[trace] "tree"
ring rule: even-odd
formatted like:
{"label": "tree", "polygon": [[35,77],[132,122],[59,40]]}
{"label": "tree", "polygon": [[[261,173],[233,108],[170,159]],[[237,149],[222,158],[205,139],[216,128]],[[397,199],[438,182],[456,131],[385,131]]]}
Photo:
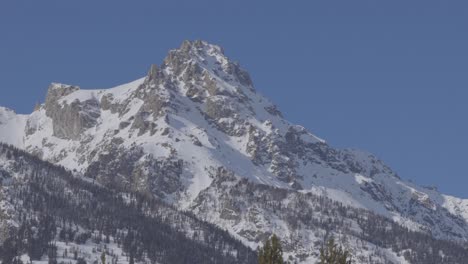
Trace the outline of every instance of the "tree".
{"label": "tree", "polygon": [[48,263],[51,264],[57,264],[57,248],[54,244],[50,244],[49,243],[47,252],[48,256]]}
{"label": "tree", "polygon": [[273,235],[272,237],[265,242],[264,247],[259,249],[258,256],[258,263],[261,264],[282,264],[284,263],[283,258],[283,253],[280,240],[278,239],[276,235]]}
{"label": "tree", "polygon": [[350,252],[344,249],[341,245],[339,246],[336,244],[333,238],[330,238],[326,243],[320,250],[320,264],[351,264],[352,260],[352,258]]}
{"label": "tree", "polygon": [[101,255],[101,262],[102,264],[106,264],[106,255],[104,251]]}

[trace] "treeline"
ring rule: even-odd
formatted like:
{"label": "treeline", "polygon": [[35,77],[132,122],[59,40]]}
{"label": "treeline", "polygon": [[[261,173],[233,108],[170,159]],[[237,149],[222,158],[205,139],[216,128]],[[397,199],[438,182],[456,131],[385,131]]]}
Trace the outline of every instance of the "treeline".
{"label": "treeline", "polygon": [[[224,190],[226,194],[222,202],[228,203],[234,208],[247,208],[254,205],[262,209],[265,214],[274,215],[288,223],[290,229],[295,230],[307,227],[308,230],[314,230],[329,234],[341,234],[344,243],[361,244],[371,243],[381,248],[387,248],[402,256],[411,263],[426,264],[455,263],[465,263],[468,258],[467,246],[456,242],[436,239],[429,234],[410,230],[391,220],[370,211],[347,206],[328,198],[310,193],[300,193],[264,185],[254,184],[245,179],[241,179],[228,189]],[[385,254],[380,254],[377,250],[374,257],[355,259],[360,263],[381,263],[376,259],[383,258],[383,263],[392,263],[385,260]],[[287,243],[287,250],[293,250],[298,244]],[[219,182],[233,180],[226,178],[219,178]],[[289,238],[293,240],[300,241],[299,238]],[[316,251],[309,254],[317,255]],[[356,224],[361,231],[357,231]]]}
{"label": "treeline", "polygon": [[0,177],[9,184],[4,184],[3,190],[9,203],[13,206],[16,213],[15,220],[19,223],[0,248],[1,263],[13,263],[19,261],[17,257],[23,254],[29,255],[32,260],[37,260],[47,254],[52,264],[56,253],[55,239],[82,244],[91,241],[99,243],[108,243],[110,239],[120,247],[132,261],[148,261],[152,263],[256,263],[256,253],[228,234],[215,226],[199,220],[189,213],[180,212],[158,200],[147,196],[134,193],[124,196],[108,189],[74,176],[63,168],[54,166],[22,151],[6,145],[0,145],[0,156],[12,163],[9,169],[13,173],[22,176],[12,179],[8,171],[4,170]]}
{"label": "treeline", "polygon": [[[111,239],[125,252],[127,258],[137,261],[146,260],[155,263],[257,263],[257,254],[222,230],[198,219],[190,213],[181,212],[152,197],[136,193],[131,193],[125,196],[96,184],[74,176],[63,168],[48,163],[13,147],[0,144],[0,159],[11,161],[8,170],[0,168],[0,183],[4,182],[3,191],[6,199],[13,207],[18,225],[0,247],[0,257],[3,263],[15,263],[18,255],[27,254],[34,260],[46,255],[53,260],[57,249],[54,243],[57,239],[82,244],[89,242],[106,243]],[[401,255],[411,263],[431,264],[448,263],[465,263],[468,258],[468,251],[464,245],[449,241],[435,239],[431,235],[412,231],[384,217],[365,210],[350,207],[324,197],[308,193],[299,193],[264,185],[255,184],[243,179],[225,191],[231,205],[240,208],[256,205],[266,212],[276,215],[287,223],[291,229],[298,229],[304,226],[308,229],[343,235],[343,243],[365,244],[370,243],[382,248],[388,248]],[[375,252],[375,256],[370,255],[367,259],[357,258],[356,253],[354,259],[360,263],[381,263],[375,259],[384,258],[383,263],[392,263],[385,260],[385,256]],[[222,182],[233,180],[220,177],[216,180]],[[11,181],[13,173],[22,176]],[[293,244],[286,244],[286,250],[292,250]]]}

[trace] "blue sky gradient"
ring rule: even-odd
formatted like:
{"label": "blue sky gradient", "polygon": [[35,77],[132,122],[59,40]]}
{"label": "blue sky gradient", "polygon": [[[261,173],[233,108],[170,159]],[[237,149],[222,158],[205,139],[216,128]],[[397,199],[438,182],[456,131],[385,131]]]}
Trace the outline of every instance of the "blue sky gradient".
{"label": "blue sky gradient", "polygon": [[436,185],[443,192],[468,198],[468,174],[466,168],[468,151],[468,1],[360,1],[154,1],[143,0],[129,1],[70,1],[56,0],[26,1],[0,1],[0,104],[22,113],[32,112],[35,102],[43,102],[49,82],[60,82],[79,85],[83,88],[106,88],[133,80],[145,75],[151,63],[160,64],[170,48],[178,47],[184,39],[202,39],[223,46],[228,56],[240,62],[251,74],[257,90],[277,103],[288,119],[304,126],[337,148],[352,147],[370,151],[385,161],[402,177],[423,185]]}

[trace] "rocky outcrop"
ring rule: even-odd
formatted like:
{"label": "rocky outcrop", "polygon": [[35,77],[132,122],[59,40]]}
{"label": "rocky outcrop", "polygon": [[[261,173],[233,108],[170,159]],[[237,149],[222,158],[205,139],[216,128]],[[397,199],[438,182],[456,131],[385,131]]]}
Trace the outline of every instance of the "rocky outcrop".
{"label": "rocky outcrop", "polygon": [[114,103],[114,98],[112,94],[106,94],[101,98],[100,105],[101,109],[106,111],[107,110],[111,111],[111,113],[121,113],[122,105],[118,103]]}
{"label": "rocky outcrop", "polygon": [[226,118],[233,117],[236,110],[230,100],[224,97],[218,96],[220,97],[213,97],[208,99],[206,103],[205,113],[211,118],[215,120],[218,120],[222,118]]}
{"label": "rocky outcrop", "polygon": [[49,88],[47,97],[46,99],[45,108],[47,116],[53,120],[53,132],[54,136],[65,139],[79,139],[79,138],[85,130],[94,126],[100,116],[100,108],[99,101],[95,98],[82,102],[78,100],[71,101],[73,102],[61,101],[64,97],[80,89],[79,87],[60,84],[52,84]]}
{"label": "rocky outcrop", "polygon": [[[402,180],[385,164],[372,155],[353,150],[337,150],[302,127],[286,121],[276,106],[255,91],[249,76],[239,65],[227,59],[220,47],[201,41],[187,41],[178,49],[171,51],[160,67],[152,64],[145,78],[107,90],[86,91],[73,86],[55,84],[50,87],[46,102],[28,118],[24,140],[28,151],[51,162],[60,164],[108,187],[123,191],[129,190],[164,199],[185,210],[189,209],[235,233],[250,244],[255,245],[270,235],[280,225],[284,227],[288,252],[309,257],[313,242],[323,238],[325,233],[315,234],[313,228],[334,216],[335,212],[325,212],[307,199],[319,200],[314,194],[326,197],[361,208],[371,208],[418,231],[432,230],[435,237],[468,239],[468,228],[463,211],[468,202],[439,194],[436,190],[423,189]],[[322,225],[320,233],[328,231]]]}
{"label": "rocky outcrop", "polygon": [[56,104],[58,100],[76,91],[80,90],[79,86],[65,85],[67,84],[52,83],[49,87],[45,103],[46,109],[50,109],[48,111],[54,110],[52,108],[55,104]]}
{"label": "rocky outcrop", "polygon": [[237,62],[229,62],[226,67],[225,71],[228,75],[233,76],[235,77],[237,82],[238,82],[242,85],[250,88],[253,89],[253,83],[249,74],[244,70],[243,70]]}
{"label": "rocky outcrop", "polygon": [[96,180],[105,185],[122,191],[129,190],[135,191],[151,195],[156,195],[162,198],[181,189],[180,177],[183,167],[183,161],[178,159],[168,158],[155,159],[150,155],[145,154],[141,148],[135,147],[128,149],[121,146],[122,141],[115,141],[107,146],[105,154],[101,154],[93,161],[85,172],[85,176]]}

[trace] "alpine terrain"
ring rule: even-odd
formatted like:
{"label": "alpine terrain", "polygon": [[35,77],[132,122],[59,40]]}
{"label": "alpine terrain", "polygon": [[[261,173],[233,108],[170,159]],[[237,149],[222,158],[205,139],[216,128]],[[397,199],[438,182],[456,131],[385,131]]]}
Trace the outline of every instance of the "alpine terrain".
{"label": "alpine terrain", "polygon": [[251,77],[239,64],[228,59],[221,47],[202,41],[185,41],[180,48],[171,50],[160,66],[152,65],[145,77],[110,89],[86,90],[73,85],[54,83],[50,85],[45,102],[37,106],[30,115],[20,115],[6,108],[0,108],[0,171],[0,237],[2,262],[45,263],[52,261],[101,263],[103,255],[111,263],[256,263],[256,248],[274,233],[282,240],[285,259],[292,263],[316,263],[319,259],[319,250],[327,238],[332,237],[352,252],[354,263],[468,263],[468,200],[441,194],[436,189],[421,187],[402,179],[373,154],[353,149],[335,149],[303,127],[288,122],[277,107],[255,90]]}

